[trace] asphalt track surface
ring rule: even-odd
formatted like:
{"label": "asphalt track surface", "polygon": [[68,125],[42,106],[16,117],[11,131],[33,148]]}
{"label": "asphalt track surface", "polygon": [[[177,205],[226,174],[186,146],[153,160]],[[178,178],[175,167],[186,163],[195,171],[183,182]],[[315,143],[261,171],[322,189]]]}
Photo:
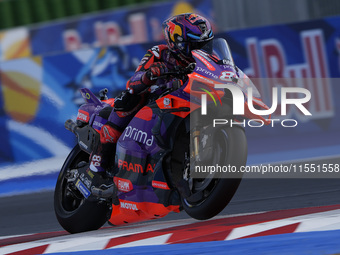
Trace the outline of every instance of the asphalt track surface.
{"label": "asphalt track surface", "polygon": [[[328,179],[297,179],[243,179],[239,188],[231,202],[219,215],[242,214],[257,212],[309,207],[340,204],[340,178]],[[0,237],[4,236],[59,231],[63,230],[58,223],[54,214],[53,201],[53,190],[44,192],[0,198]],[[184,211],[183,212],[170,214],[163,218],[157,220],[169,220],[190,218]],[[307,162],[312,163],[340,163],[340,158],[334,158]]]}

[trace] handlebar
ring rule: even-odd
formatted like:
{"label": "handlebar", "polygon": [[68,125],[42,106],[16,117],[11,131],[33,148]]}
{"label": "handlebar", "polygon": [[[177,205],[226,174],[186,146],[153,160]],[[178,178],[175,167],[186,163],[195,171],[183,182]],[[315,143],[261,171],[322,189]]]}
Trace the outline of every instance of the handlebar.
{"label": "handlebar", "polygon": [[178,67],[178,68],[165,73],[161,76],[154,77],[152,76],[151,75],[150,80],[155,80],[168,77],[168,76],[173,75],[177,75],[175,76],[188,74],[192,72],[193,72],[196,66],[196,63],[190,63],[187,67],[183,68]]}
{"label": "handlebar", "polygon": [[76,133],[76,129],[78,128],[76,124],[72,119],[68,119],[64,124],[65,128],[73,133]]}
{"label": "handlebar", "polygon": [[106,100],[109,98],[107,97],[108,89],[106,88],[103,89],[99,91],[99,96],[100,100]]}

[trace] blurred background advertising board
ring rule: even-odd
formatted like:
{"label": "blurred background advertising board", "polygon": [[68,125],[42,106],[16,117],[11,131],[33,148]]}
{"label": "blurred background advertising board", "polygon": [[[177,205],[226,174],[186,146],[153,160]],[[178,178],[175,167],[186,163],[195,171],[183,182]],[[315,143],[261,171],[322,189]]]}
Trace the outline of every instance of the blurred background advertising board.
{"label": "blurred background advertising board", "polygon": [[[101,1],[64,1],[50,0],[44,1],[2,0],[0,4],[1,29],[0,34],[0,168],[8,173],[13,170],[11,175],[1,175],[0,183],[19,176],[24,172],[29,176],[37,173],[56,174],[66,156],[75,143],[74,135],[64,129],[64,120],[76,117],[78,106],[83,103],[78,89],[86,86],[96,93],[107,86],[110,96],[114,96],[125,87],[126,82],[132,75],[147,50],[154,45],[164,43],[161,28],[162,21],[173,15],[186,12],[196,12],[212,21],[215,36],[227,39],[237,65],[249,75],[258,87],[265,102],[270,105],[272,87],[301,87],[309,90],[312,97],[307,107],[312,113],[312,117],[306,118],[295,108],[288,109],[288,117],[296,120],[299,124],[294,128],[274,127],[246,128],[249,145],[248,164],[294,160],[305,158],[326,157],[340,154],[340,88],[339,84],[340,70],[340,3],[334,0],[329,6],[318,0],[309,1],[247,0],[232,1],[228,0],[154,1],[130,1],[118,7],[115,1],[104,1],[108,5],[94,4]],[[53,160],[53,168],[46,168],[47,160]],[[33,162],[35,166],[27,170],[27,165]],[[33,3],[37,11],[31,11]]]}

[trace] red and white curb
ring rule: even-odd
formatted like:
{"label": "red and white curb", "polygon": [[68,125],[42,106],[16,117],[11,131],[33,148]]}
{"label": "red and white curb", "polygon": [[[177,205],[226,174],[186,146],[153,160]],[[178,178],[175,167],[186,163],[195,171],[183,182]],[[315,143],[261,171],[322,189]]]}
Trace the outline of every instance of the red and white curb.
{"label": "red and white curb", "polygon": [[15,254],[19,255],[24,254],[45,254],[59,252],[66,252],[111,249],[125,247],[167,244],[203,242],[227,240],[288,233],[333,230],[340,229],[340,205],[296,209],[258,213],[247,215],[240,215],[217,217],[213,220],[201,221],[190,219],[162,222],[150,222],[139,224],[105,228],[95,231],[71,235],[65,232],[55,232],[16,236],[0,237],[0,254]]}

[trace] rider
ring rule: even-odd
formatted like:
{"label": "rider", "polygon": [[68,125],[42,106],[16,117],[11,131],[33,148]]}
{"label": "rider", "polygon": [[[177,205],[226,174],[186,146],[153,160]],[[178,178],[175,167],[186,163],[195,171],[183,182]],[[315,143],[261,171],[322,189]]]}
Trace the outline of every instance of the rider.
{"label": "rider", "polygon": [[168,19],[163,22],[163,31],[167,45],[157,45],[148,50],[142,59],[135,73],[127,83],[127,89],[114,99],[114,107],[105,107],[99,115],[109,120],[101,129],[100,134],[100,145],[92,153],[90,157],[90,169],[94,172],[109,172],[114,163],[115,151],[117,141],[120,136],[130,121],[140,108],[144,106],[146,100],[146,96],[152,85],[164,84],[172,80],[171,78],[151,79],[151,77],[159,77],[177,66],[184,67],[195,61],[191,55],[191,50],[200,49],[214,37],[211,26],[208,20],[199,15],[191,13],[186,13],[175,16]]}

